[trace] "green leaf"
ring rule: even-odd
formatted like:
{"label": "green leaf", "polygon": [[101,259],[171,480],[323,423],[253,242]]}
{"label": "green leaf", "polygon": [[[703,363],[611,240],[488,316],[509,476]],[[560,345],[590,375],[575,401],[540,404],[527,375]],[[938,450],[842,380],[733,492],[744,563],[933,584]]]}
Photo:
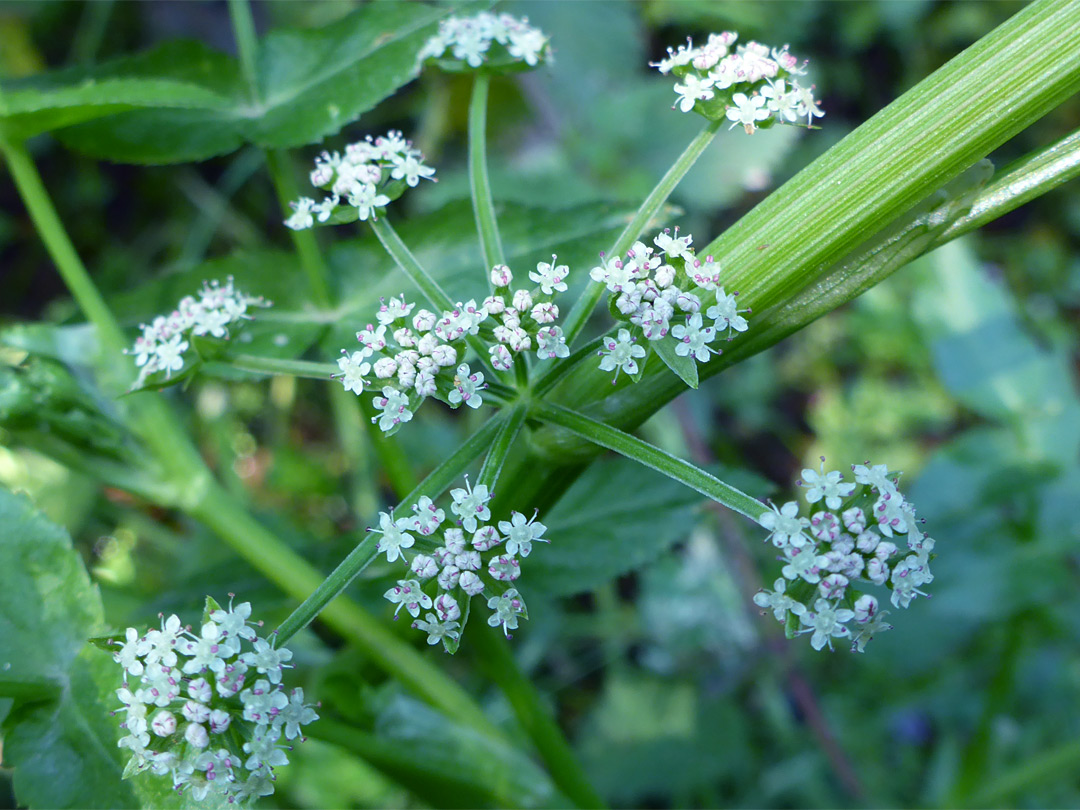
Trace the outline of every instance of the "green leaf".
{"label": "green leaf", "polygon": [[120,683],[120,671],[108,656],[86,642],[105,628],[101,600],[66,532],[43,517],[26,498],[0,488],[0,524],[5,526],[0,551],[0,660],[5,665],[0,676],[0,692],[11,681],[56,691],[37,700],[16,697],[14,706],[3,722],[5,762],[14,768],[14,787],[20,805],[31,807],[130,807],[138,805],[176,806],[168,791],[137,797],[135,791],[152,787],[122,782],[123,757],[116,745],[119,721],[108,714],[119,706],[114,694]]}
{"label": "green leaf", "polygon": [[688,386],[693,389],[698,389],[698,376],[697,361],[691,356],[681,356],[676,353],[677,341],[665,339],[652,341],[651,345],[662,361]]}
{"label": "green leaf", "polygon": [[685,535],[690,523],[691,507],[702,500],[698,494],[676,482],[624,459],[597,462],[575,483],[544,520],[551,545],[535,546],[521,581],[523,593],[535,590],[557,595],[569,595],[591,590],[608,581],[653,561],[666,549]]}
{"label": "green leaf", "polygon": [[370,3],[340,20],[313,31],[273,31],[262,41],[258,62],[258,80],[261,102],[246,132],[252,141],[266,147],[291,147],[312,143],[335,133],[417,76],[416,54],[449,8],[415,3]]}

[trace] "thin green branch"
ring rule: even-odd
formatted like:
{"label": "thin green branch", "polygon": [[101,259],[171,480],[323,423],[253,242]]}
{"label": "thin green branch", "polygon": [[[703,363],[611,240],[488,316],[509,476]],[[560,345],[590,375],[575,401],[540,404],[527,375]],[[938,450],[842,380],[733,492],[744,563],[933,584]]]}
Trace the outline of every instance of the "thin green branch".
{"label": "thin green branch", "polygon": [[524,422],[528,407],[523,403],[518,403],[511,408],[494,439],[484,461],[477,479],[477,485],[485,485],[490,491],[494,489],[509,452]]}
{"label": "thin green branch", "polygon": [[[623,254],[639,236],[716,135],[722,122],[716,121],[707,123],[700,133],[694,138],[648,196],[605,256],[616,257]],[[570,310],[563,327],[567,344],[571,345],[580,333],[596,305],[602,297],[606,288],[602,283],[591,280],[586,290]]]}
{"label": "thin green branch", "polygon": [[560,363],[555,364],[536,380],[532,389],[534,396],[540,397],[547,392],[572,370],[577,364],[598,351],[601,346],[601,338],[597,338],[573,352]]}
{"label": "thin green branch", "polygon": [[380,242],[397,265],[418,288],[432,306],[439,311],[453,310],[454,303],[438,284],[427,272],[403,242],[384,214],[377,219],[373,217],[368,220]]}
{"label": "thin green branch", "polygon": [[229,357],[228,364],[238,369],[277,375],[287,375],[305,378],[324,380],[329,380],[333,374],[337,374],[340,370],[334,364],[292,359],[277,358],[243,354],[238,354]]}
{"label": "thin green branch", "polygon": [[629,434],[571,410],[546,402],[535,402],[530,410],[530,416],[545,422],[565,428],[595,444],[613,451],[659,472],[699,492],[709,498],[757,522],[766,509],[760,501],[727,484],[701,469]]}
{"label": "thin green branch", "polygon": [[935,244],[942,244],[978,228],[1035,198],[1080,175],[1080,129],[1044,149],[1034,151],[1002,170],[977,196],[968,214],[957,219],[939,238]]}
{"label": "thin green branch", "polygon": [[258,102],[257,63],[258,41],[251,9],[248,0],[229,0],[228,6],[242,71],[253,101]]}
{"label": "thin green branch", "polygon": [[486,152],[486,128],[490,75],[482,71],[474,71],[474,80],[468,118],[468,165],[473,206],[485,264],[485,273],[498,264],[505,264],[505,257],[498,227],[489,181]]}
{"label": "thin green branch", "polygon": [[[278,628],[278,638],[284,642],[309,623],[327,607],[372,560],[377,553],[377,536],[369,532],[365,537],[325,580],[313,586],[301,605]],[[501,417],[491,419],[434,470],[411,492],[405,497],[393,512],[395,519],[409,516],[412,505],[424,494],[434,499],[441,495],[490,444],[503,421]]]}

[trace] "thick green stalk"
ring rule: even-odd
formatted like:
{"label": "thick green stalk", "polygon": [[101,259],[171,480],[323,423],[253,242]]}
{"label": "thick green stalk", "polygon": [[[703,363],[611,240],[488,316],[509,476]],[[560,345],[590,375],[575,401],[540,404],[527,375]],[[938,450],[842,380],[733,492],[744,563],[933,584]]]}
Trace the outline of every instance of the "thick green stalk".
{"label": "thick green stalk", "polygon": [[[648,196],[607,253],[605,257],[618,257],[629,249],[716,135],[722,122],[708,122],[702,130],[690,143]],[[563,327],[567,344],[572,345],[606,290],[605,285],[591,280],[581,298],[574,304],[566,318]]]}
{"label": "thick green stalk", "polygon": [[482,71],[475,71],[468,120],[468,164],[473,206],[485,264],[485,273],[498,264],[505,264],[505,258],[498,227],[489,181],[486,153],[486,126],[490,75]]}
{"label": "thick green stalk", "polygon": [[[377,535],[369,532],[365,537],[328,577],[310,589],[301,605],[277,628],[280,640],[286,640],[308,624],[325,609],[374,558],[377,553]],[[496,417],[491,419],[434,470],[403,499],[392,515],[396,520],[411,515],[411,507],[423,494],[433,499],[441,495],[490,444],[500,427],[503,419]]]}
{"label": "thick green stalk", "polygon": [[707,472],[629,434],[583,415],[550,403],[538,402],[530,408],[530,416],[567,429],[595,444],[613,451],[659,472],[697,491],[715,501],[755,521],[767,510],[760,501],[721,481]]}

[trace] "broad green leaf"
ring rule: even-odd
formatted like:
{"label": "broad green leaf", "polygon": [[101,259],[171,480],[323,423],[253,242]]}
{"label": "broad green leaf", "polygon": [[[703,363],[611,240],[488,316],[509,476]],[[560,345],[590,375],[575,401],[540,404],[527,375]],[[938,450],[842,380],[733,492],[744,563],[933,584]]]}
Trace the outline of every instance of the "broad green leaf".
{"label": "broad green leaf", "polygon": [[3,724],[5,763],[14,768],[14,785],[19,804],[33,808],[89,807],[176,806],[168,793],[138,796],[135,791],[147,787],[122,782],[123,758],[116,745],[119,721],[108,713],[119,706],[114,693],[120,682],[120,672],[109,656],[87,643],[88,638],[105,630],[101,600],[66,532],[45,519],[26,498],[0,488],[0,522],[4,527],[0,548],[0,691],[10,682],[56,687],[56,695],[35,701],[18,698]]}
{"label": "broad green leaf", "polygon": [[703,499],[697,493],[655,472],[623,459],[598,461],[578,480],[545,518],[551,545],[537,545],[523,567],[522,590],[525,595],[534,590],[557,595],[568,595],[590,590],[612,579],[649,563],[671,545],[685,536],[689,527],[691,507]]}
{"label": "broad green leaf", "polygon": [[418,75],[416,54],[435,29],[436,22],[448,13],[449,7],[412,3],[370,3],[339,21],[311,31],[273,31],[262,41],[257,69],[261,103],[250,118],[246,137],[264,147],[289,147],[312,143],[336,133]]}
{"label": "broad green leaf", "polygon": [[696,389],[698,385],[698,376],[697,361],[691,356],[681,356],[676,353],[677,343],[673,340],[662,339],[662,340],[650,342],[656,353],[664,363],[670,369],[692,389]]}

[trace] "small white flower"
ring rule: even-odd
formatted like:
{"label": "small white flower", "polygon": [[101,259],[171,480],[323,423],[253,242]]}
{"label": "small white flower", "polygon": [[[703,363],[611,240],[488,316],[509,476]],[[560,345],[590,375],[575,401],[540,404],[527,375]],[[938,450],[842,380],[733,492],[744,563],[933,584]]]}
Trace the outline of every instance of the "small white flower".
{"label": "small white flower", "polygon": [[482,391],[486,386],[483,372],[472,372],[468,364],[461,364],[458,368],[454,380],[454,388],[449,392],[448,400],[451,405],[456,407],[463,404],[475,409],[482,405]]}
{"label": "small white flower", "polygon": [[259,674],[265,674],[273,684],[280,684],[283,669],[292,656],[292,651],[287,648],[274,648],[270,642],[264,639],[257,638],[253,643],[254,650],[240,655],[240,660],[249,667],[255,668]]}
{"label": "small white flower", "polygon": [[382,397],[375,397],[372,402],[375,408],[384,412],[379,416],[373,417],[372,422],[378,422],[379,428],[385,432],[390,430],[398,424],[411,421],[413,414],[408,408],[409,401],[406,395],[392,387],[388,386],[382,389]]}
{"label": "small white flower", "polygon": [[743,93],[735,93],[732,97],[735,106],[727,108],[726,115],[727,119],[733,122],[732,128],[737,125],[742,125],[747,134],[752,134],[756,129],[756,123],[769,118],[769,111],[764,108],[765,100],[762,96],[756,94],[749,97]]}
{"label": "small white flower", "polygon": [[777,548],[783,549],[789,547],[800,548],[810,542],[804,531],[810,526],[809,520],[803,517],[799,517],[799,507],[797,502],[787,502],[778,510],[775,505],[770,504],[772,511],[762,513],[758,519],[759,524],[771,532],[770,539]]}
{"label": "small white flower", "polygon": [[676,104],[683,113],[690,112],[698,100],[710,100],[716,95],[712,89],[714,83],[712,79],[707,77],[702,78],[688,72],[683,78],[683,83],[674,85],[675,92],[681,97]]}
{"label": "small white flower", "polygon": [[686,324],[676,324],[671,331],[672,337],[679,341],[676,347],[676,354],[680,356],[692,356],[699,362],[705,362],[714,351],[707,345],[716,339],[716,331],[711,327],[703,327],[702,319],[700,314],[695,314],[686,319]]}
{"label": "small white flower", "polygon": [[393,604],[398,604],[394,614],[396,619],[402,607],[405,607],[408,613],[415,618],[419,615],[421,608],[430,608],[432,604],[431,598],[422,591],[420,584],[417,580],[399,580],[396,586],[390,589],[383,596]]}
{"label": "small white flower", "polygon": [[824,599],[818,599],[815,604],[813,613],[805,613],[800,618],[801,622],[809,628],[806,632],[813,631],[811,646],[816,650],[821,650],[826,644],[832,649],[832,638],[850,637],[850,630],[843,624],[854,618],[854,612],[848,609],[838,608],[830,604]]}
{"label": "small white flower", "polygon": [[301,230],[311,228],[315,222],[311,212],[315,204],[315,200],[304,197],[290,203],[290,206],[293,210],[293,214],[284,221],[285,226],[293,230]]}
{"label": "small white flower", "polygon": [[[477,531],[478,521],[486,521],[490,519],[491,515],[488,504],[492,496],[486,485],[479,485],[475,488],[471,487],[467,477],[465,488],[457,488],[450,491],[453,502],[450,510],[460,517],[465,531],[472,532]],[[455,555],[464,551],[464,537],[460,542],[460,550],[454,551]]]}
{"label": "small white flower", "polygon": [[493,627],[502,626],[505,635],[509,636],[509,631],[518,628],[518,616],[524,615],[525,611],[524,603],[516,589],[512,588],[501,595],[490,598],[487,603],[488,608],[494,612],[488,619],[488,624]]}
{"label": "small white flower", "polygon": [[737,307],[736,294],[726,294],[722,286],[717,286],[716,291],[716,299],[717,303],[706,310],[706,316],[714,320],[713,326],[718,332],[724,330],[743,332],[748,329],[748,322],[740,313],[750,311],[746,309],[740,310]]}
{"label": "small white flower", "polygon": [[536,336],[537,342],[537,356],[540,360],[561,358],[569,356],[569,350],[561,327],[555,326],[546,326],[539,329]]}
{"label": "small white flower", "polygon": [[388,562],[393,562],[399,558],[403,558],[402,549],[411,548],[415,542],[413,536],[404,530],[407,525],[411,525],[411,521],[406,523],[405,519],[395,521],[392,516],[384,512],[380,512],[380,525],[378,529],[371,529],[370,531],[382,534],[377,546],[378,551],[386,553]]}
{"label": "small white flower", "polygon": [[161,710],[156,714],[151,722],[150,727],[154,734],[159,737],[167,737],[175,733],[177,726],[177,721],[175,716],[171,713],[165,710]]}
{"label": "small white flower", "polygon": [[802,615],[806,610],[805,606],[785,593],[787,585],[786,579],[780,578],[774,582],[774,591],[763,590],[753,596],[754,603],[763,608],[772,609],[777,620],[781,622],[785,622],[788,611],[796,615]]}
{"label": "small white flower", "polygon": [[492,285],[496,288],[504,288],[509,286],[513,280],[513,275],[510,268],[506,265],[502,264],[498,264],[493,267],[490,273],[490,278]]}
{"label": "small white flower", "polygon": [[376,187],[368,183],[361,183],[353,188],[348,197],[348,204],[357,208],[359,221],[366,221],[369,217],[374,218],[375,209],[389,204],[390,200],[386,195],[377,193]]}
{"label": "small white flower", "polygon": [[604,348],[598,353],[603,356],[598,367],[605,372],[615,370],[615,380],[620,370],[632,375],[637,373],[639,368],[637,360],[646,356],[646,350],[642,347],[635,344],[628,329],[620,329],[616,338],[609,336],[605,337],[602,342]]}
{"label": "small white flower", "polygon": [[516,558],[510,555],[502,555],[491,559],[488,568],[489,574],[495,579],[501,581],[513,581],[519,578],[520,574],[520,563]]}
{"label": "small white flower", "polygon": [[524,558],[529,556],[533,542],[550,542],[542,537],[547,527],[543,524],[536,521],[536,513],[528,521],[523,514],[513,511],[511,515],[511,521],[499,521],[499,530],[505,537],[507,552],[512,555],[517,554]]}
{"label": "small white flower", "polygon": [[555,291],[564,292],[568,289],[565,279],[569,272],[568,265],[557,265],[557,257],[553,254],[551,263],[542,262],[538,263],[536,272],[529,272],[530,280],[540,285],[543,295],[552,295]]}
{"label": "small white flower", "polygon": [[824,468],[824,458],[822,460],[820,473],[810,468],[803,469],[801,483],[809,490],[806,494],[806,500],[810,503],[816,503],[824,498],[828,509],[837,509],[841,506],[842,500],[848,496],[854,491],[856,484],[842,482],[843,474],[835,470],[825,473]]}
{"label": "small white flower", "polygon": [[423,621],[419,620],[413,622],[412,627],[423,631],[428,634],[427,644],[434,645],[446,639],[457,640],[460,636],[459,623],[456,621],[440,622],[434,613],[428,613]]}

